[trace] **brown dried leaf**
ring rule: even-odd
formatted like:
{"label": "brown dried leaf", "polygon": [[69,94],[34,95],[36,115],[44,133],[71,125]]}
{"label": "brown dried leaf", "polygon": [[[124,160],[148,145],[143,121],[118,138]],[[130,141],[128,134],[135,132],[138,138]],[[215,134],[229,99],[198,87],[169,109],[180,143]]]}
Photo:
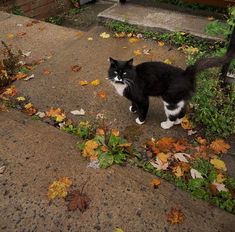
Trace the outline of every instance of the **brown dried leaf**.
{"label": "brown dried leaf", "polygon": [[151,180],[150,185],[155,188],[159,188],[157,187],[161,184],[161,180],[156,178],[155,178]]}
{"label": "brown dried leaf", "polygon": [[79,209],[82,213],[88,208],[90,201],[90,200],[87,195],[82,193],[78,190],[74,190],[70,192],[69,191],[68,195],[65,200],[68,202],[67,207],[69,211],[76,211],[74,210]]}
{"label": "brown dried leaf", "polygon": [[215,140],[210,144],[210,148],[216,153],[218,154],[221,153],[226,154],[228,150],[229,148],[230,150],[230,145],[224,142],[225,141],[221,139],[217,139]]}
{"label": "brown dried leaf", "polygon": [[170,212],[167,215],[167,221],[171,224],[182,224],[184,222],[185,218],[185,216],[180,209],[172,208]]}
{"label": "brown dried leaf", "polygon": [[78,65],[75,65],[71,67],[72,71],[75,72],[79,72],[81,69],[82,68]]}

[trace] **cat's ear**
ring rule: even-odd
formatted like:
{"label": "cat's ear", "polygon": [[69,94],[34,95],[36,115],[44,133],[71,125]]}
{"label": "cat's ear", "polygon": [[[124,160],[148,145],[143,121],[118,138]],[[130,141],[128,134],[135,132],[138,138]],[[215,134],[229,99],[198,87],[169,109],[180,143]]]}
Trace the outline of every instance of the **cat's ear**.
{"label": "cat's ear", "polygon": [[114,59],[110,57],[109,60],[111,65],[116,65],[117,61]]}
{"label": "cat's ear", "polygon": [[128,65],[132,66],[133,64],[133,58],[131,58],[131,59],[127,61],[127,65]]}

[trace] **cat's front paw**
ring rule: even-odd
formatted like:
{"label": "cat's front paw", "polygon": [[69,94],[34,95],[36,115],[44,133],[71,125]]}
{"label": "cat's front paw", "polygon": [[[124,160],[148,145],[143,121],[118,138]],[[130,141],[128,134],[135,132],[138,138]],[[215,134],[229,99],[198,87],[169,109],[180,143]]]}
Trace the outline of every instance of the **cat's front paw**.
{"label": "cat's front paw", "polygon": [[174,124],[174,122],[167,120],[168,121],[161,122],[161,127],[164,129],[170,129]]}
{"label": "cat's front paw", "polygon": [[132,105],[131,107],[130,105],[129,110],[131,113],[136,113],[137,111],[137,109],[136,111]]}
{"label": "cat's front paw", "polygon": [[145,121],[140,121],[140,119],[139,118],[135,118],[137,119],[135,120],[137,124],[141,125],[145,123]]}

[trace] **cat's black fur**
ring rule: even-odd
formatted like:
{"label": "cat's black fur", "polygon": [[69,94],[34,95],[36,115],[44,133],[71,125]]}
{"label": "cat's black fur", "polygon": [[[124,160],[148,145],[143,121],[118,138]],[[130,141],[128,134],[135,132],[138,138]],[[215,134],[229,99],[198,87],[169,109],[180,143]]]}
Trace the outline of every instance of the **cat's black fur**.
{"label": "cat's black fur", "polygon": [[213,67],[221,66],[233,58],[235,51],[235,30],[234,28],[230,41],[227,53],[224,57],[203,58],[199,60],[193,65],[188,66],[185,70],[171,65],[160,62],[148,62],[142,63],[136,66],[133,66],[133,59],[126,61],[118,61],[110,58],[110,67],[108,72],[109,78],[119,93],[119,94],[124,96],[132,102],[130,109],[131,112],[138,112],[138,117],[135,121],[140,124],[144,123],[149,107],[149,96],[153,96],[162,97],[164,102],[164,106],[167,117],[167,121],[161,124],[164,129],[168,129],[175,124],[178,124],[185,114],[186,103],[192,96],[195,91],[195,81],[197,73],[206,69]]}

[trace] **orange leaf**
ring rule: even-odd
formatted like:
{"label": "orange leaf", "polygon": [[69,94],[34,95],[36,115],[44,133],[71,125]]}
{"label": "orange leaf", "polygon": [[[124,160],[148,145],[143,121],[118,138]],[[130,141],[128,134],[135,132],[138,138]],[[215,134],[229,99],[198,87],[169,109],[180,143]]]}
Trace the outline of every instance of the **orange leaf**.
{"label": "orange leaf", "polygon": [[101,146],[101,148],[100,148],[102,152],[107,152],[108,150],[107,146]]}
{"label": "orange leaf", "polygon": [[174,146],[175,140],[174,138],[170,137],[165,137],[161,138],[160,140],[158,140],[156,144],[158,145],[158,147],[161,151],[164,150],[169,150]]}
{"label": "orange leaf", "polygon": [[100,128],[99,127],[96,131],[96,135],[100,135],[101,136],[105,135],[105,133],[104,129]]}
{"label": "orange leaf", "polygon": [[23,73],[17,73],[15,77],[17,81],[18,80],[28,77],[27,76],[27,74]]}
{"label": "orange leaf", "polygon": [[158,46],[162,47],[163,46],[166,44],[162,41],[158,41]]}
{"label": "orange leaf", "polygon": [[213,16],[209,16],[206,18],[210,21],[213,21],[214,19],[214,17]]}
{"label": "orange leaf", "polygon": [[16,87],[14,86],[12,86],[8,88],[3,92],[3,95],[8,96],[15,96],[17,92]]}
{"label": "orange leaf", "polygon": [[157,156],[163,163],[167,163],[168,161],[169,155],[162,152],[160,153],[158,153]]}
{"label": "orange leaf", "polygon": [[111,132],[114,136],[118,137],[120,134],[120,132],[116,129],[112,129]]}
{"label": "orange leaf", "polygon": [[26,35],[26,32],[21,32],[17,33],[18,38],[19,37],[24,37],[22,36]]}
{"label": "orange leaf", "polygon": [[106,99],[107,97],[106,92],[102,91],[101,91],[97,93],[97,96],[103,99]]}
{"label": "orange leaf", "polygon": [[221,139],[217,139],[215,140],[210,144],[210,148],[215,152],[218,154],[221,153],[226,154],[228,150],[229,148],[230,150],[230,145],[224,142],[225,141]]}
{"label": "orange leaf", "polygon": [[99,145],[96,141],[92,140],[88,140],[85,144],[85,145],[82,155],[85,157],[97,156],[98,154],[96,150],[97,149]]}
{"label": "orange leaf", "polygon": [[134,43],[139,42],[139,39],[135,37],[132,37],[127,40],[131,43]]}
{"label": "orange leaf", "polygon": [[48,75],[52,72],[50,71],[47,69],[46,68],[43,72],[43,75]]}
{"label": "orange leaf", "polygon": [[185,116],[182,120],[181,124],[182,128],[186,129],[187,130],[192,130],[193,128],[193,127],[187,116]]}
{"label": "orange leaf", "polygon": [[150,185],[154,187],[155,188],[156,188],[161,184],[161,180],[156,178],[154,179],[152,179],[150,183]]}
{"label": "orange leaf", "polygon": [[170,212],[167,215],[167,221],[171,224],[182,224],[185,219],[185,216],[180,209],[172,208]]}
{"label": "orange leaf", "polygon": [[199,144],[204,145],[206,145],[207,142],[205,138],[204,140],[202,137],[197,137],[196,140]]}
{"label": "orange leaf", "polygon": [[175,176],[180,177],[184,175],[184,173],[180,165],[175,165],[177,166],[173,167],[172,172],[173,172]]}

